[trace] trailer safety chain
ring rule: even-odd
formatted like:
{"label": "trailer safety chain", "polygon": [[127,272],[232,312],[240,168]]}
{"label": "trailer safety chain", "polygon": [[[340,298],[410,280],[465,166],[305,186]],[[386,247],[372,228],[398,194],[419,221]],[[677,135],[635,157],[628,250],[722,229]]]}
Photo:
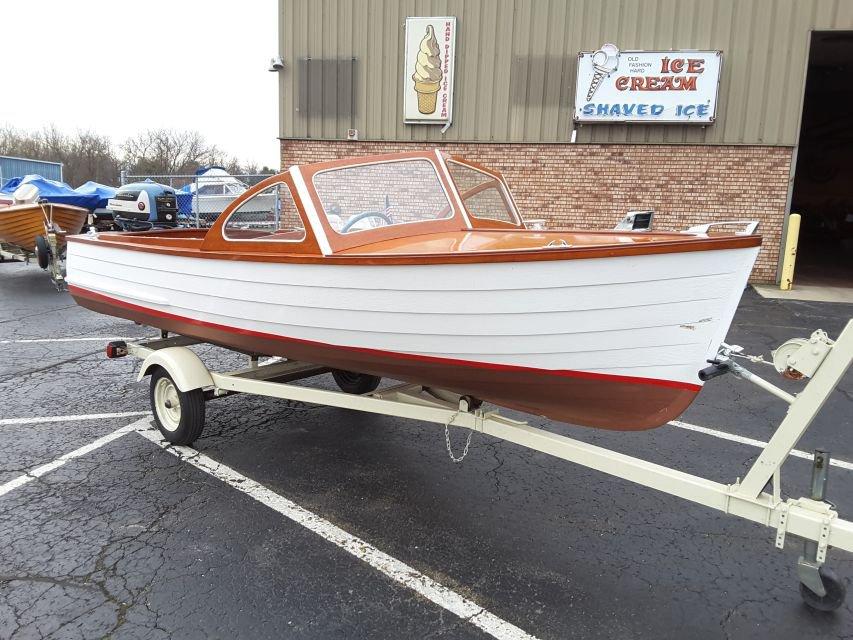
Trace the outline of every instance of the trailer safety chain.
{"label": "trailer safety chain", "polygon": [[469,430],[465,445],[461,456],[457,457],[453,453],[450,440],[449,427],[454,421],[460,412],[456,411],[445,424],[445,438],[447,451],[451,460],[455,463],[460,463],[464,460],[468,453],[473,433],[473,430]]}

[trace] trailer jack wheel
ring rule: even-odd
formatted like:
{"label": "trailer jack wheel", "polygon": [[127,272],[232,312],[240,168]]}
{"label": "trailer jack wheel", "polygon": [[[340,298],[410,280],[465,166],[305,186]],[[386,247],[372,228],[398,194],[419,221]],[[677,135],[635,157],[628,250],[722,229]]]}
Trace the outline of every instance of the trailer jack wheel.
{"label": "trailer jack wheel", "polygon": [[174,381],[163,368],[159,368],[151,374],[150,395],[151,406],[157,427],[166,440],[176,445],[191,445],[201,434],[204,426],[205,416],[204,392],[199,388],[184,392],[180,391]]}
{"label": "trailer jack wheel", "polygon": [[804,584],[800,582],[800,593],[802,598],[806,605],[815,610],[828,612],[836,610],[844,603],[846,595],[846,586],[833,570],[825,566],[821,566],[819,570],[819,575],[825,591],[823,597],[817,594]]}
{"label": "trailer jack wheel", "polygon": [[[846,586],[833,570],[822,564],[825,558],[825,550],[819,558],[817,542],[810,540],[804,542],[803,555],[798,559],[797,568],[800,579],[800,593],[806,605],[818,611],[833,611],[843,604],[846,594]],[[825,502],[831,456],[828,450],[817,448],[814,452],[812,474],[811,500]]]}

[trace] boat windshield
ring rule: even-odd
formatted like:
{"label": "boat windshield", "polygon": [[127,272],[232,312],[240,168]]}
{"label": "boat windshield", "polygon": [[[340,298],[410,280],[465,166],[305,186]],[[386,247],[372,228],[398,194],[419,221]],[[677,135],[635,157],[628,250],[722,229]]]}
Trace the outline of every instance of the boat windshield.
{"label": "boat windshield", "polygon": [[318,172],[312,180],[330,226],[339,234],[349,234],[385,226],[445,219],[453,217],[453,211],[446,193],[432,163],[424,159],[411,159],[352,166]]}
{"label": "boat windshield", "polygon": [[305,238],[306,233],[289,187],[283,183],[277,183],[255,194],[230,213],[222,228],[223,236],[226,240],[253,241],[300,242]]}
{"label": "boat windshield", "polygon": [[451,160],[446,165],[468,213],[476,218],[506,222],[513,224],[520,224],[519,218],[515,211],[510,199],[499,179],[474,167]]}

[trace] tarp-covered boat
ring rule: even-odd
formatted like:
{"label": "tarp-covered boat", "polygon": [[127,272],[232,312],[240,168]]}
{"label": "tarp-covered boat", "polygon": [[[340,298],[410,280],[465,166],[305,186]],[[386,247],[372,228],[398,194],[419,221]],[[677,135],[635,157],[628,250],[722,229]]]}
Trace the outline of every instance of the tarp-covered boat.
{"label": "tarp-covered boat", "polygon": [[[296,167],[267,179],[237,198],[209,230],[183,229],[124,234],[108,233],[70,238],[67,262],[69,289],[79,304],[94,310],[229,347],[442,388],[558,420],[611,429],[642,429],[660,426],[683,412],[702,387],[697,374],[723,341],[759,249],[760,236],[616,231],[543,231],[526,229],[503,176],[482,166],[433,151],[356,158]],[[257,201],[273,202],[262,218],[257,213]]]}
{"label": "tarp-covered boat", "polygon": [[105,207],[109,198],[115,195],[117,189],[91,181],[85,183],[76,189],[71,188],[68,184],[61,182],[47,179],[35,174],[8,179],[0,188],[0,194],[13,195],[17,189],[24,185],[31,185],[38,190],[38,197],[42,200],[53,203],[69,205],[92,210]]}

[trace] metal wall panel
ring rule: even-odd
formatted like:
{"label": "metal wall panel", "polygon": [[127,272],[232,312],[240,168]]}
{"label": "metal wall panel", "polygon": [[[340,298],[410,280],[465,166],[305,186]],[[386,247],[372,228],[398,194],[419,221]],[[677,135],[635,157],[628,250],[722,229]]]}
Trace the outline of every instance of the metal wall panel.
{"label": "metal wall panel", "polygon": [[22,177],[29,174],[37,174],[48,179],[62,181],[62,164],[58,163],[5,156],[0,156],[0,184],[5,181],[14,177]]}
{"label": "metal wall panel", "polygon": [[[433,140],[515,142],[566,142],[571,135],[577,53],[611,41],[623,49],[722,49],[723,65],[716,123],[712,126],[587,124],[577,130],[577,142],[691,143],[796,145],[811,29],[853,29],[853,0],[280,0],[280,51],[286,66],[280,74],[280,137],[342,139],[349,128],[357,128],[362,140]],[[436,125],[404,125],[402,115],[404,23],[406,16],[456,15],[458,27],[453,126],[443,136]]]}

